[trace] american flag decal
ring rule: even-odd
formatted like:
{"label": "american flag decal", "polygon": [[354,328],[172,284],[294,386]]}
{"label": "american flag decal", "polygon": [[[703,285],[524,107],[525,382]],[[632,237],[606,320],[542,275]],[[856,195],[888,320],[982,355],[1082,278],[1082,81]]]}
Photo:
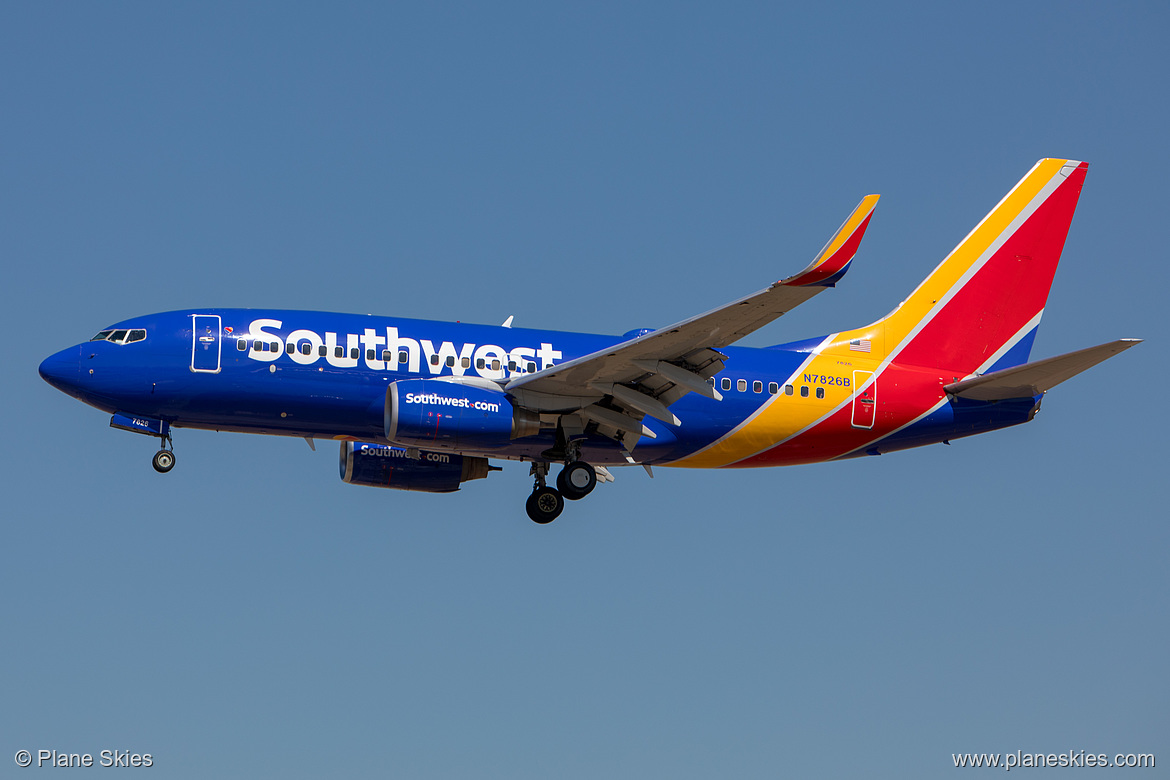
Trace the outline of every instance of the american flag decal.
{"label": "american flag decal", "polygon": [[871,341],[867,339],[854,339],[849,342],[849,350],[854,351],[869,353],[871,350]]}

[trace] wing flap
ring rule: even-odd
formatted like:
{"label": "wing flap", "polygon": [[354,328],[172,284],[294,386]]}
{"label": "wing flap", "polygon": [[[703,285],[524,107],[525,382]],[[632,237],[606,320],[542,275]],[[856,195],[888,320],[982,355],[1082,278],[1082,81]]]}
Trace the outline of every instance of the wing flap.
{"label": "wing flap", "polygon": [[1141,339],[1123,339],[979,376],[972,377],[944,386],[949,395],[975,400],[989,401],[1028,397],[1042,394],[1064,381],[1140,343]]}

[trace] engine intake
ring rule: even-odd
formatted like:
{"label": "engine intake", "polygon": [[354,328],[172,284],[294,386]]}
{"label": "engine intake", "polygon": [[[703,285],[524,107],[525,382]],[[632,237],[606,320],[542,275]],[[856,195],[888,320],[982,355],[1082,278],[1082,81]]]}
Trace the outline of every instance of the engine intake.
{"label": "engine intake", "polygon": [[411,379],[392,383],[387,389],[385,404],[385,435],[389,441],[404,445],[446,449],[488,449],[506,446],[514,439],[537,434],[540,429],[539,413],[514,406],[509,398],[499,390],[433,379]]}
{"label": "engine intake", "polygon": [[342,442],[340,450],[340,476],[345,483],[395,489],[429,492],[452,492],[458,490],[463,482],[485,478],[492,468],[486,458],[462,456],[457,454],[420,451],[413,453],[404,448],[364,442]]}

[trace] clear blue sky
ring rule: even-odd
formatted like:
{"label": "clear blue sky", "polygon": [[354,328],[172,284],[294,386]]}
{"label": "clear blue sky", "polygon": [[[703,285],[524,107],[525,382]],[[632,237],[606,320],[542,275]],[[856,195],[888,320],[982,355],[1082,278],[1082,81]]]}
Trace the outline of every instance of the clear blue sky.
{"label": "clear blue sky", "polygon": [[[8,3],[0,11],[0,293],[5,331],[0,607],[0,777],[33,775],[11,763],[16,749],[151,752],[154,777],[644,778],[937,777],[952,773],[952,752],[1155,752],[1162,777],[1170,763],[1167,462],[1166,193],[1170,14],[1162,3],[768,4],[204,4]],[[108,429],[106,416],[51,389],[35,373],[40,359],[128,316],[195,306],[264,306],[362,312],[612,333],[666,324],[753,291],[804,266],[864,193],[884,194],[856,264],[841,285],[745,342],[765,345],[863,324],[891,310],[1041,156],[1088,159],[1091,169],[1033,354],[1043,357],[1126,336],[1149,341],[1053,392],[1031,425],[933,448],[833,465],[734,472],[624,470],[548,528],[525,518],[526,470],[514,464],[450,497],[381,491],[342,484],[333,444],[179,430],[177,469],[164,478],[151,470],[152,440]]]}

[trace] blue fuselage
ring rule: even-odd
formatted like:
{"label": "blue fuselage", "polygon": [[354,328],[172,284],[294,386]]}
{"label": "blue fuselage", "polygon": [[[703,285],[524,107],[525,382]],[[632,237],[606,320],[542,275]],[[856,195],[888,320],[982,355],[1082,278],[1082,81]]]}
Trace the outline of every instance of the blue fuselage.
{"label": "blue fuselage", "polygon": [[[40,373],[57,388],[106,412],[155,418],[180,427],[304,437],[383,441],[386,388],[397,380],[450,377],[496,382],[549,367],[621,342],[621,337],[384,317],[287,310],[205,309],[150,315],[120,322],[107,331],[146,332],[134,342],[95,339],[59,352],[44,361]],[[761,349],[729,347],[718,381],[733,388],[719,402],[691,392],[670,407],[683,423],[676,427],[646,416],[644,423],[657,437],[643,437],[637,448],[639,462],[668,465],[720,439],[755,414],[778,387],[790,382],[820,338]],[[952,404],[880,443],[880,452],[921,445],[1027,421],[1035,404],[1029,401],[1012,404]],[[555,444],[553,429],[480,453],[495,458],[534,459]],[[604,436],[589,435],[582,456],[597,464],[625,464],[620,446]]]}

